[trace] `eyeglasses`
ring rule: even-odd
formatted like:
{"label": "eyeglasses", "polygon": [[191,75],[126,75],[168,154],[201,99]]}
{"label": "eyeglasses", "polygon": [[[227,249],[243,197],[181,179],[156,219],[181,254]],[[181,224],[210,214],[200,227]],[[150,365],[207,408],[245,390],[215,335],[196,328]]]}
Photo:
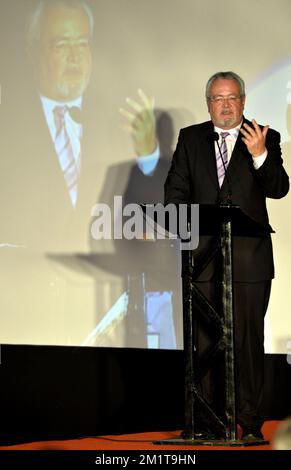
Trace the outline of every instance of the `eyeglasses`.
{"label": "eyeglasses", "polygon": [[77,50],[81,52],[86,50],[90,48],[90,38],[84,37],[75,39],[67,38],[62,38],[52,42],[51,45],[51,50],[54,52],[60,53],[65,52],[67,53],[72,48],[74,48],[75,52]]}
{"label": "eyeglasses", "polygon": [[226,96],[226,97],[218,95],[219,96],[212,96],[207,99],[212,103],[219,104],[225,103],[223,102],[227,101],[232,104],[233,104],[239,100],[241,99],[241,95],[234,95]]}

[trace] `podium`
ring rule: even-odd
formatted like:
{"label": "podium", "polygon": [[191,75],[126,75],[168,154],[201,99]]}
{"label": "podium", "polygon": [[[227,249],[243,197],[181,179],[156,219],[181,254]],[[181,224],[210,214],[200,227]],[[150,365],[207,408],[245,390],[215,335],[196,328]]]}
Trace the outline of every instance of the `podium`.
{"label": "podium", "polygon": [[[235,357],[234,315],[233,288],[233,267],[232,244],[234,236],[260,237],[272,232],[272,227],[259,224],[242,211],[240,207],[235,205],[199,205],[199,237],[206,236],[214,237],[217,242],[210,246],[206,253],[196,266],[193,260],[193,254],[192,249],[182,250],[183,315],[183,325],[185,360],[185,428],[180,438],[154,442],[158,444],[183,445],[238,446],[248,446],[269,444],[266,440],[250,441],[239,440],[237,435]],[[220,353],[224,355],[224,401],[225,407],[223,419],[212,409],[199,392],[199,384]],[[195,284],[195,280],[219,253],[221,261],[221,313],[217,312],[200,291]],[[194,304],[208,319],[214,327],[216,334],[216,339],[197,364],[195,364],[194,317]],[[196,418],[198,413],[207,424],[213,437],[202,438],[196,428]],[[189,214],[191,206],[187,208],[188,226],[191,221]]]}

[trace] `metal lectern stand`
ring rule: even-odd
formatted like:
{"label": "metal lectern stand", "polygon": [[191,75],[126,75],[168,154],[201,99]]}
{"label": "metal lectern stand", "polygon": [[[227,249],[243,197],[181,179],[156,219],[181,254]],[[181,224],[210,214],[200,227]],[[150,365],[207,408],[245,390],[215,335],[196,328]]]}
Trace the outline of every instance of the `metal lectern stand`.
{"label": "metal lectern stand", "polygon": [[[270,232],[270,227],[264,227],[247,216],[238,206],[222,205],[199,205],[199,236],[217,236],[218,244],[210,248],[205,257],[194,267],[192,251],[182,251],[183,311],[184,324],[185,378],[185,428],[180,438],[159,441],[155,444],[188,445],[235,446],[251,446],[269,444],[266,440],[248,441],[238,440],[237,432],[236,409],[235,348],[233,310],[232,238],[236,236],[263,236]],[[224,353],[225,371],[224,389],[225,419],[221,420],[199,393],[198,384],[216,358],[220,353]],[[222,263],[222,314],[217,313],[213,306],[205,298],[194,283],[196,278],[220,250]],[[193,299],[196,307],[209,319],[216,330],[216,340],[200,360],[197,368],[195,362],[195,350],[193,313]],[[213,438],[199,438],[195,423],[197,412],[202,415],[213,435],[220,436]]]}

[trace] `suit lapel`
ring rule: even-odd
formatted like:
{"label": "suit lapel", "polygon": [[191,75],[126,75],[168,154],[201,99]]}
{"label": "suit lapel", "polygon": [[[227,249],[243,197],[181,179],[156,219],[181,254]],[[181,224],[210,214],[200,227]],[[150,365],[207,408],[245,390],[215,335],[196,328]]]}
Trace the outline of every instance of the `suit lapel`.
{"label": "suit lapel", "polygon": [[[227,175],[230,180],[234,178],[235,175],[241,167],[241,162],[245,160],[250,158],[250,154],[248,152],[246,146],[242,140],[242,136],[241,132],[239,132],[234,148],[232,154],[227,170]],[[225,178],[222,185],[221,190],[223,189],[225,184],[227,184],[226,182],[226,178]],[[250,126],[252,124],[247,120],[245,119],[244,118],[243,123],[247,122]]]}

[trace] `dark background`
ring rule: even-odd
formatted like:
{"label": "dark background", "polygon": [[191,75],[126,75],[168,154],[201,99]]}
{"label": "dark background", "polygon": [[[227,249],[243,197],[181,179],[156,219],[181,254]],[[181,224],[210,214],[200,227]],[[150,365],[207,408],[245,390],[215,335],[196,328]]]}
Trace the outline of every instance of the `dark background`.
{"label": "dark background", "polygon": [[[85,348],[3,345],[1,349],[0,384],[1,445],[39,440],[63,439],[112,434],[183,429],[184,411],[184,352],[180,351],[106,348]],[[275,420],[284,418],[291,413],[291,369],[284,355],[265,355],[265,407],[266,419]]]}

